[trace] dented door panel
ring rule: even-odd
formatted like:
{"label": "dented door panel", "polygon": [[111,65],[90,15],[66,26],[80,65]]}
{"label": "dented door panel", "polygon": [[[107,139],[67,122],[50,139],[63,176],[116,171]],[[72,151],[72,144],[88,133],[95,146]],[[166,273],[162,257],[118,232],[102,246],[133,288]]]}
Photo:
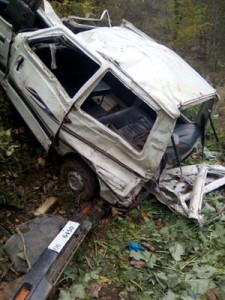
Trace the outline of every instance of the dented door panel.
{"label": "dented door panel", "polygon": [[[79,136],[81,136],[84,141],[98,151],[111,158],[118,161],[118,163],[132,170],[132,172],[137,173],[147,181],[157,170],[165,150],[167,143],[170,138],[170,132],[165,133],[163,124],[165,120],[162,115],[153,128],[148,138],[145,146],[142,152],[138,152],[133,148],[121,137],[101,124],[92,119],[81,114],[76,110],[69,112],[68,117],[71,121],[71,124],[66,125],[68,129],[71,133],[76,131]],[[171,132],[174,125],[171,121]]]}
{"label": "dented door panel", "polygon": [[[127,208],[135,199],[139,190],[140,190],[144,183],[143,179],[130,169],[127,166],[126,161],[124,161],[124,166],[122,166],[119,157],[117,161],[116,161],[107,156],[105,153],[97,150],[85,140],[80,135],[72,133],[69,129],[67,124],[64,124],[61,129],[59,133],[58,138],[59,146],[58,144],[59,151],[62,151],[60,155],[66,155],[64,154],[75,152],[80,154],[95,171],[99,178],[103,183],[104,187],[106,187],[115,194],[115,197],[111,196],[111,201],[114,202],[119,203]],[[107,196],[109,193],[101,191],[101,196],[108,202]]]}

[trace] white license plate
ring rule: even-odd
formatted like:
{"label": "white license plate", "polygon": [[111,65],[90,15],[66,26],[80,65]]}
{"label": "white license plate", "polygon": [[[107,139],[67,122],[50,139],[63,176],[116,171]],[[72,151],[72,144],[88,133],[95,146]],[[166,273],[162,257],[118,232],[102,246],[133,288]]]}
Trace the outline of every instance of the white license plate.
{"label": "white license plate", "polygon": [[48,249],[55,251],[58,253],[59,253],[70,239],[74,233],[80,225],[79,223],[71,221],[68,221],[64,227],[50,244],[48,247]]}

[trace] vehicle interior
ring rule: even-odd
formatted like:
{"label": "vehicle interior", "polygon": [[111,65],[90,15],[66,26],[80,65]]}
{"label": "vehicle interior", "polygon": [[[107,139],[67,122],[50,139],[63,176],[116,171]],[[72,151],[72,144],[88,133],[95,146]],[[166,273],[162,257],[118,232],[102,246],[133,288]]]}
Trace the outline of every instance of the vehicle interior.
{"label": "vehicle interior", "polygon": [[26,3],[22,1],[16,0],[0,0],[0,16],[1,16],[9,22],[13,26],[13,30],[16,32],[20,32],[28,30],[35,30],[39,29],[48,28],[49,26],[42,17],[40,13],[39,14],[38,9],[42,1],[38,0],[34,1],[34,4],[30,7],[28,7]]}
{"label": "vehicle interior", "polygon": [[[121,83],[112,73],[107,73],[86,100],[81,107],[84,111],[121,136],[138,150],[142,149],[153,126],[157,117],[156,112],[148,105],[139,98],[130,90]],[[182,159],[185,155],[189,153],[192,148],[201,135],[201,129],[193,122],[191,122],[182,115],[177,121],[173,134],[172,141],[168,144],[165,156],[165,160],[174,162],[178,159]]]}
{"label": "vehicle interior", "polygon": [[81,109],[118,134],[138,150],[142,149],[157,117],[156,112],[147,105],[130,90],[116,78],[111,72],[107,73],[82,105]]}
{"label": "vehicle interior", "polygon": [[56,37],[54,38],[50,38],[42,39],[38,41],[34,41],[30,43],[30,46],[33,51],[39,58],[55,76],[68,94],[72,98],[77,92],[96,72],[100,67],[96,62],[89,57],[82,51],[69,42],[66,38],[60,37]]}

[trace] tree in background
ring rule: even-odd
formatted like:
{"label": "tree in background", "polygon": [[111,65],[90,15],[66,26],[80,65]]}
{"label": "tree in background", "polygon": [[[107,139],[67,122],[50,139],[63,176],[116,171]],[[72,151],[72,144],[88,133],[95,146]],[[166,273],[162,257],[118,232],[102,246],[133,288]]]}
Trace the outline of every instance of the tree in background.
{"label": "tree in background", "polygon": [[119,24],[123,18],[124,18],[131,21],[135,24],[140,28],[142,28],[145,21],[147,19],[150,12],[149,9],[149,3],[146,2],[148,1],[138,0],[134,1],[130,0],[95,0],[95,12],[99,15],[104,9],[108,10],[111,17],[111,18],[115,24]]}
{"label": "tree in background", "polygon": [[100,13],[103,9],[107,8],[113,20],[114,20],[118,23],[122,18],[124,18],[132,22],[139,28],[148,34],[159,40],[168,44],[168,45],[176,50],[183,50],[192,45],[195,44],[199,37],[203,35],[208,29],[210,25],[206,15],[207,11],[207,6],[199,1],[193,0],[145,0],[111,0],[110,2],[106,0],[95,0],[95,12]]}
{"label": "tree in background", "polygon": [[208,59],[211,63],[214,72],[218,71],[218,68],[223,67],[225,66],[225,53],[224,49],[225,45],[225,1],[223,0],[214,0],[212,1],[208,0],[207,3],[208,6],[207,15],[208,22],[210,23],[210,29],[205,35],[205,39],[207,39],[207,57]]}
{"label": "tree in background", "polygon": [[75,0],[77,1],[71,0],[52,0],[51,3],[61,17],[72,15],[77,15],[84,16],[88,13],[92,11],[94,6],[93,0]]}
{"label": "tree in background", "polygon": [[167,43],[173,48],[177,50],[183,50],[194,45],[198,44],[198,39],[208,31],[210,24],[207,20],[206,16],[207,10],[207,6],[204,4],[194,0],[167,0],[168,9],[168,13],[164,21],[165,25],[168,30],[168,37]]}

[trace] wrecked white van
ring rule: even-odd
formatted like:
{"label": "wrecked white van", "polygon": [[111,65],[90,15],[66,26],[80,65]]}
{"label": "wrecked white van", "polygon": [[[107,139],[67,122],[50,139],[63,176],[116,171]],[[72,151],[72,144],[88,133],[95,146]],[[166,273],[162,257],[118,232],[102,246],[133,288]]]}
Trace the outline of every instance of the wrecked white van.
{"label": "wrecked white van", "polygon": [[[166,192],[159,177],[165,180],[165,172],[160,176],[166,165],[177,165],[190,154],[197,143],[203,138],[207,123],[211,122],[211,114],[218,98],[215,90],[205,80],[174,52],[150,38],[125,20],[120,26],[113,27],[108,18],[108,26],[102,27],[93,25],[78,18],[70,17],[62,21],[57,17],[47,0],[41,8],[33,10],[23,5],[17,11],[24,10],[33,17],[28,28],[23,24],[20,29],[20,22],[10,8],[10,1],[0,0],[0,81],[8,96],[46,151],[52,145],[64,159],[61,171],[62,177],[80,198],[92,198],[98,191],[101,197],[112,204],[128,207],[153,193],[163,202],[173,209],[199,221],[199,204],[194,216],[189,210],[190,198],[182,202],[177,195],[182,191],[177,191],[171,186]],[[193,174],[198,175],[198,168],[192,169],[192,186],[194,183]],[[171,198],[173,191],[177,196]],[[224,169],[218,176],[223,176]],[[174,177],[179,177],[177,172]]]}

